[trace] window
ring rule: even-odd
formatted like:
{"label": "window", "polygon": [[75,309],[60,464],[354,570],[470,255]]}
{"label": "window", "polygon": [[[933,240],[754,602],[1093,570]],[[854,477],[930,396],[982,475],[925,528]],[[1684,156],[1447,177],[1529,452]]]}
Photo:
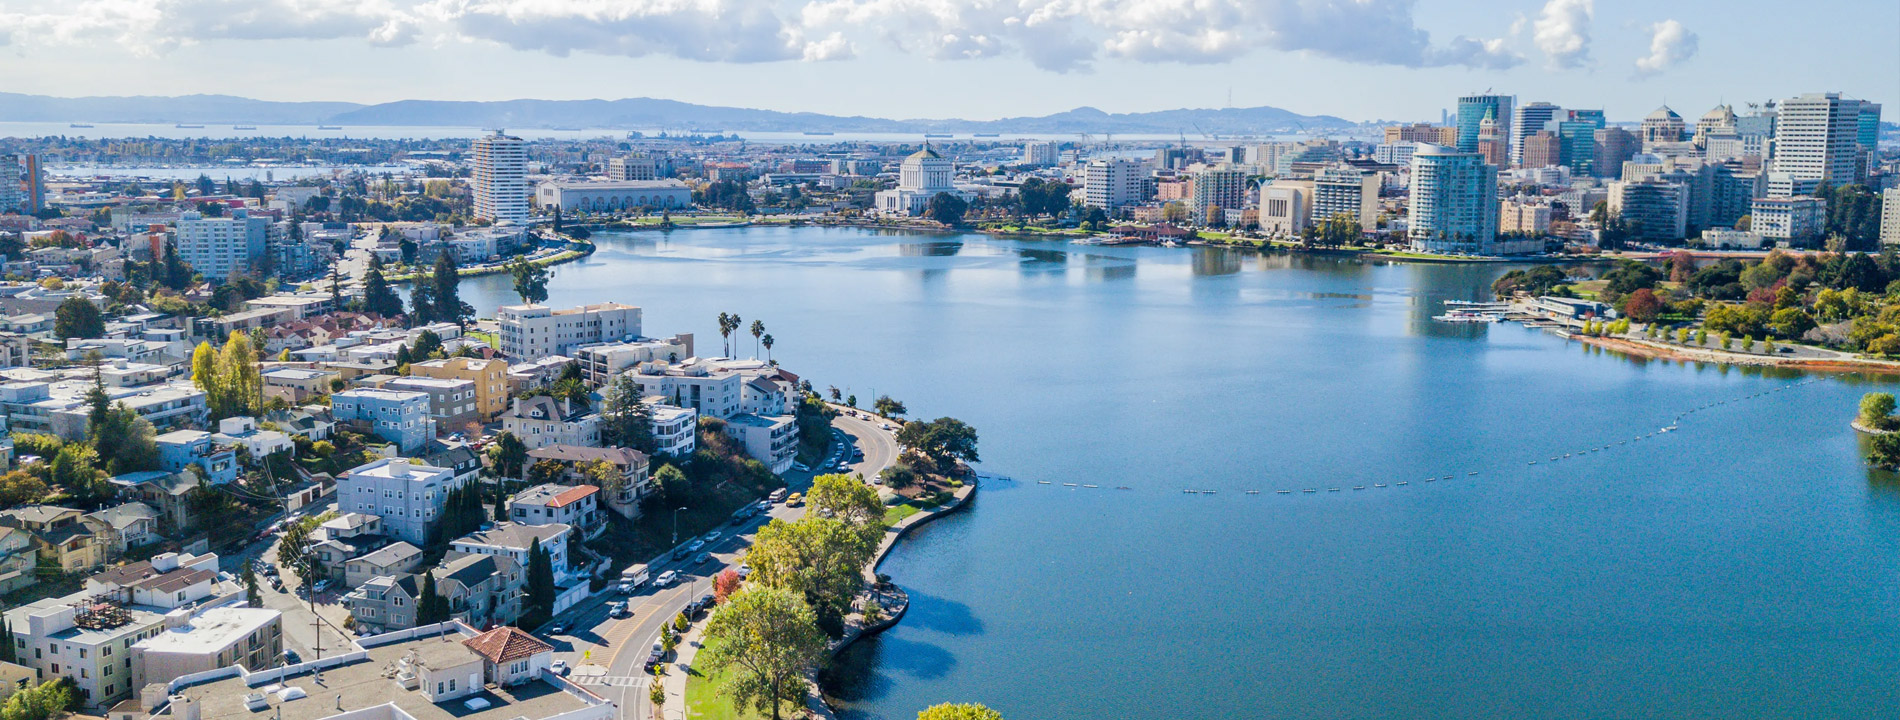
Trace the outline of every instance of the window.
{"label": "window", "polygon": [[83,647],[79,649],[79,657],[83,659],[87,657],[87,650]]}

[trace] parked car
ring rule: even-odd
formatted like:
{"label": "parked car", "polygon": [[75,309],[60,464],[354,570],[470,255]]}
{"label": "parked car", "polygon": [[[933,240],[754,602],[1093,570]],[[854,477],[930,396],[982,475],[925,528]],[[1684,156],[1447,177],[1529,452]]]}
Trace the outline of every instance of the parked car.
{"label": "parked car", "polygon": [[292,665],[299,664],[301,661],[300,655],[294,650],[288,648],[284,650],[284,658],[287,664]]}
{"label": "parked car", "polygon": [[334,581],[326,579],[315,584],[314,591],[320,593],[327,591],[332,585]]}
{"label": "parked car", "polygon": [[556,674],[562,676],[567,676],[570,670],[565,660],[556,660],[551,663],[549,669]]}
{"label": "parked car", "polygon": [[564,634],[566,631],[564,624],[554,624],[548,628],[548,634],[549,636]]}
{"label": "parked car", "polygon": [[736,572],[737,576],[742,580],[746,579],[749,575],[750,571],[749,565],[742,564],[737,567]]}

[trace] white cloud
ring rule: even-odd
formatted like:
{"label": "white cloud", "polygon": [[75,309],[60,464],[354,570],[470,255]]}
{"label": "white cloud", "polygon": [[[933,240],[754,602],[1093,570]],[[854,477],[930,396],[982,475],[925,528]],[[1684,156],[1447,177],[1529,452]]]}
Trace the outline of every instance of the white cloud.
{"label": "white cloud", "polygon": [[1589,59],[1589,26],[1594,17],[1594,0],[1549,0],[1533,24],[1533,39],[1537,47],[1546,56],[1549,66],[1554,69],[1572,69],[1583,66]]}
{"label": "white cloud", "polygon": [[1456,37],[1440,45],[1414,22],[1413,0],[0,0],[0,41],[80,45],[110,40],[160,53],[182,44],[227,40],[360,39],[375,45],[398,45],[421,41],[483,40],[559,56],[578,52],[635,57],[657,55],[712,62],[824,61],[855,57],[861,42],[878,42],[935,59],[978,59],[1015,55],[1056,73],[1087,69],[1098,59],[1198,64],[1226,62],[1262,49],[1304,53],[1352,63],[1417,67],[1448,65],[1502,69],[1522,62],[1500,39]]}
{"label": "white cloud", "polygon": [[1673,18],[1651,26],[1652,36],[1649,54],[1635,61],[1636,76],[1643,77],[1654,75],[1670,69],[1693,57],[1698,49],[1698,36]]}

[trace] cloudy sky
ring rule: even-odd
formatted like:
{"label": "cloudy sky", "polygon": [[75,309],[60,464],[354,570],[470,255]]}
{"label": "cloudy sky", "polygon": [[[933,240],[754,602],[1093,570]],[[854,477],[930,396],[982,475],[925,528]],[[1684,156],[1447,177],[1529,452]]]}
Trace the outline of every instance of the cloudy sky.
{"label": "cloudy sky", "polygon": [[1572,107],[1604,107],[1613,119],[1635,119],[1665,101],[1692,118],[1712,106],[1831,89],[1887,104],[1887,119],[1900,119],[1900,6],[1893,0],[1258,0],[0,0],[0,91],[69,96],[220,93],[279,100],[346,100],[660,97],[701,103],[890,117],[997,117],[1046,114],[1087,104],[1111,111],[1263,105],[1354,119],[1435,119],[1454,95],[1488,89]]}

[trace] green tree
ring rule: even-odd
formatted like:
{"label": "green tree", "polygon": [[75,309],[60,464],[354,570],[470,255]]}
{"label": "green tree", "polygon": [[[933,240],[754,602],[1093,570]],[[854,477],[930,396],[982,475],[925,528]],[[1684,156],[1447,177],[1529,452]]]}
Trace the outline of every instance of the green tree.
{"label": "green tree", "polygon": [[1900,471],[1900,432],[1890,432],[1873,436],[1870,441],[1870,450],[1866,460],[1875,467],[1891,471]]}
{"label": "green tree", "polygon": [[917,720],[1002,720],[1002,715],[997,711],[980,704],[958,703],[943,703],[925,709],[918,714]]}
{"label": "green tree", "polygon": [[154,425],[122,402],[113,405],[98,424],[92,427],[92,443],[99,457],[107,459],[110,474],[114,475],[158,469],[158,450],[155,439],[156,433]]}
{"label": "green tree", "polygon": [[0,506],[9,507],[37,502],[44,498],[49,487],[38,475],[22,470],[14,470],[0,476]]}
{"label": "green tree", "polygon": [[89,507],[99,505],[116,493],[112,485],[106,482],[97,453],[87,444],[74,442],[62,446],[53,460],[50,470],[50,481],[72,496],[75,503]]}
{"label": "green tree", "polygon": [[520,439],[510,431],[502,430],[488,448],[489,457],[496,473],[505,478],[519,478],[528,457],[528,450]]}
{"label": "green tree", "polygon": [[875,544],[886,528],[883,523],[883,504],[876,491],[862,481],[845,474],[828,474],[815,477],[811,488],[807,494],[807,500],[813,512],[821,516],[840,519],[864,531],[867,541]]}
{"label": "green tree", "polygon": [[380,259],[372,255],[363,283],[364,299],[364,311],[386,318],[393,318],[403,314],[403,304],[401,299],[388,284],[383,271],[384,266]]}
{"label": "green tree", "polygon": [[818,616],[823,627],[834,633],[842,631],[844,618],[864,582],[860,571],[875,549],[859,529],[843,520],[808,515],[795,522],[773,521],[758,531],[755,542],[745,556],[754,573],[747,579],[765,586],[786,589],[799,593]]}
{"label": "green tree", "polygon": [[622,375],[615,378],[606,388],[600,407],[600,426],[602,443],[607,446],[632,448],[644,453],[652,454],[658,448],[651,431],[651,412],[649,406],[642,402],[640,387],[630,376]]}
{"label": "green tree", "polygon": [[768,587],[751,588],[733,596],[708,623],[705,647],[699,656],[699,665],[714,672],[730,671],[729,679],[721,689],[738,708],[749,708],[778,720],[782,717],[782,704],[788,701],[797,708],[808,689],[806,678],[825,654],[827,642],[816,623],[813,611],[794,592]]}
{"label": "green tree", "polygon": [[319,576],[321,568],[317,564],[311,549],[311,534],[318,523],[314,517],[305,516],[285,524],[283,533],[280,538],[276,558],[279,566],[289,569],[298,576],[303,585],[308,586]]}
{"label": "green tree", "polygon": [[874,409],[880,415],[895,418],[899,418],[908,411],[904,403],[885,395],[878,397],[874,403]]}
{"label": "green tree", "polygon": [[751,324],[749,328],[749,332],[755,339],[755,349],[754,358],[758,358],[759,346],[759,342],[764,334],[765,328],[762,321],[755,319]]}
{"label": "green tree", "polygon": [[529,262],[518,255],[507,265],[513,280],[514,290],[525,304],[538,304],[547,300],[548,296],[547,286],[550,279],[550,271],[546,268]]}
{"label": "green tree", "polygon": [[968,203],[959,197],[947,192],[940,192],[929,199],[926,204],[924,216],[930,219],[949,226],[957,226],[962,223],[963,217],[968,208]]}
{"label": "green tree", "polygon": [[556,590],[550,552],[541,546],[538,536],[531,541],[527,574],[527,605],[532,608],[537,620],[542,621],[552,612]]}
{"label": "green tree", "polygon": [[684,498],[690,482],[687,476],[675,465],[669,463],[661,465],[659,469],[653,473],[652,479],[659,489],[658,496],[665,498],[670,502]]}
{"label": "green tree", "polygon": [[[224,392],[224,406],[211,408],[214,418],[220,418],[256,414],[263,402],[261,372],[257,350],[247,333],[232,332],[219,355],[217,374],[218,381]],[[207,402],[211,393],[207,390]]]}
{"label": "green tree", "polygon": [[261,594],[254,569],[252,564],[246,562],[242,576],[242,581],[245,588],[247,602],[251,608],[263,608]]}
{"label": "green tree", "polygon": [[81,338],[97,338],[103,336],[105,329],[104,316],[98,307],[83,297],[73,296],[62,302],[55,310],[54,334],[58,339]]}
{"label": "green tree", "polygon": [[721,312],[718,317],[718,326],[721,333],[726,357],[731,357],[733,353],[730,341],[732,333],[737,330],[742,321],[739,315]]}
{"label": "green tree", "polygon": [[896,441],[902,446],[919,452],[939,463],[952,459],[973,462],[979,462],[977,447],[978,440],[976,431],[964,422],[948,417],[941,417],[930,422],[909,421],[895,435]]}
{"label": "green tree", "polygon": [[1865,393],[1859,404],[1859,414],[1858,418],[1863,425],[1877,429],[1887,429],[1892,423],[1896,405],[1896,400],[1893,394],[1882,392]]}
{"label": "green tree", "polygon": [[[459,298],[459,271],[450,253],[444,252],[439,255],[433,269],[434,310],[436,321],[451,322],[459,326],[464,325],[466,320],[473,315],[473,309]],[[424,284],[425,280],[417,280],[417,286]]]}
{"label": "green tree", "polygon": [[448,598],[440,593],[432,571],[426,571],[422,574],[424,579],[420,597],[417,601],[416,625],[429,625],[444,622],[451,618],[452,612]]}
{"label": "green tree", "polygon": [[768,333],[763,336],[760,341],[764,348],[766,353],[768,363],[773,364],[777,364],[771,358],[771,351],[775,341],[772,335]]}

